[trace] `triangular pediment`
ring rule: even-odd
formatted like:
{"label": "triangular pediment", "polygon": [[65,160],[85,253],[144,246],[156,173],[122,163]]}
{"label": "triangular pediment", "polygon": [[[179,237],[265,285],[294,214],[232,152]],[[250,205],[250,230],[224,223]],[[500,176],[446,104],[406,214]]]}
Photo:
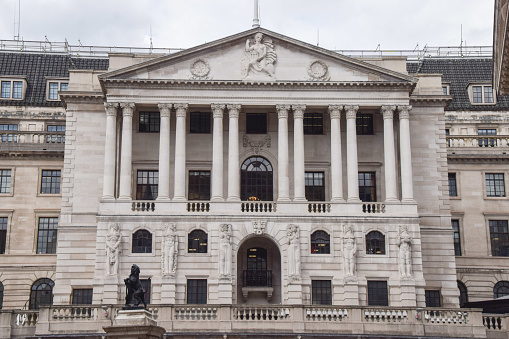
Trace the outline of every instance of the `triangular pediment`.
{"label": "triangular pediment", "polygon": [[280,81],[287,82],[405,82],[416,83],[415,78],[312,45],[260,28],[256,28],[241,33],[195,47],[176,53],[156,58],[127,67],[106,73],[100,76],[101,80],[109,79],[154,80],[212,80],[225,81],[268,82]]}

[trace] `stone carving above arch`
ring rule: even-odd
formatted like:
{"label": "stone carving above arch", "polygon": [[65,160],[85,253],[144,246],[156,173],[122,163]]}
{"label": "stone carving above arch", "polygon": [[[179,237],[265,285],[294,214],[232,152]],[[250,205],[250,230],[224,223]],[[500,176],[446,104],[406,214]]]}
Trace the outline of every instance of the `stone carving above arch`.
{"label": "stone carving above arch", "polygon": [[315,60],[310,63],[308,67],[307,72],[309,76],[309,80],[314,81],[326,81],[330,80],[330,76],[327,64],[326,65],[323,61],[317,60]]}
{"label": "stone carving above arch", "polygon": [[254,154],[259,155],[262,148],[265,146],[268,148],[272,147],[271,146],[271,136],[267,135],[261,140],[254,140],[246,135],[246,133],[243,137],[243,146],[244,148],[251,147],[251,148],[254,153]]}
{"label": "stone carving above arch", "polygon": [[210,66],[208,62],[206,60],[202,59],[197,59],[191,64],[190,69],[191,75],[191,79],[196,80],[209,80],[213,79],[209,76],[210,70]]}
{"label": "stone carving above arch", "polygon": [[266,229],[267,224],[267,220],[255,220],[252,222],[253,230],[253,234],[260,235],[264,234]]}

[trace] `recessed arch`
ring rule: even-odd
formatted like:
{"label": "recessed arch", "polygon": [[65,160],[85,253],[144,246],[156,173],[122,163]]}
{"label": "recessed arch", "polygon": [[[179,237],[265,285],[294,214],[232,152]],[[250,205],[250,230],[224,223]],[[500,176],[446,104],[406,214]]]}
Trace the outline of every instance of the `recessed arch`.
{"label": "recessed arch", "polygon": [[464,303],[468,303],[468,292],[467,288],[465,284],[459,280],[457,280],[457,285],[460,293],[459,298],[459,303],[460,307],[462,307],[466,304]]}
{"label": "recessed arch", "polygon": [[261,156],[253,156],[245,159],[241,166],[241,200],[246,201],[248,200],[273,201],[274,184],[273,175],[273,167],[269,160]]}
{"label": "recessed arch", "polygon": [[375,230],[373,230],[366,234],[366,254],[384,255],[386,254],[385,243],[385,235],[379,231]]}
{"label": "recessed arch", "polygon": [[496,283],[493,289],[494,297],[495,299],[498,298],[509,295],[509,282],[507,281],[500,281]]}
{"label": "recessed arch", "polygon": [[311,234],[311,254],[330,254],[330,237],[329,233],[324,230],[317,230]]}
{"label": "recessed arch", "polygon": [[133,233],[132,238],[132,253],[152,253],[152,233],[149,231],[145,229],[140,229]]}
{"label": "recessed arch", "polygon": [[29,309],[39,309],[40,306],[48,305],[52,305],[53,299],[53,295],[52,291],[54,286],[54,282],[50,279],[46,278],[42,278],[35,281],[31,288],[30,294],[29,305]]}
{"label": "recessed arch", "polygon": [[194,229],[188,233],[188,253],[207,253],[208,249],[208,235],[204,230],[200,229]]}

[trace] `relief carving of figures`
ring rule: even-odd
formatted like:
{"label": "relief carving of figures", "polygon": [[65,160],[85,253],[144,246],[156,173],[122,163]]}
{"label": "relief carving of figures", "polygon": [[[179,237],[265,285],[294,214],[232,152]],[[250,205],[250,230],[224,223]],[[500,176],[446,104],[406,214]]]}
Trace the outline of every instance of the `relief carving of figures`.
{"label": "relief carving of figures", "polygon": [[220,241],[219,264],[219,273],[221,278],[229,279],[231,276],[232,254],[232,242],[231,225],[227,224],[222,224],[220,228]]}
{"label": "relief carving of figures", "polygon": [[398,256],[399,262],[399,271],[402,278],[412,278],[412,259],[411,254],[412,238],[408,232],[408,226],[400,227],[399,234],[397,238],[397,244],[399,248],[399,252]]}
{"label": "relief carving of figures", "polygon": [[343,242],[344,269],[346,277],[355,277],[356,255],[357,248],[356,241],[353,230],[351,226],[345,226]]}
{"label": "relief carving of figures", "polygon": [[161,259],[162,267],[162,275],[168,274],[172,275],[176,272],[178,252],[178,236],[176,232],[176,224],[165,224],[165,225],[162,243]]}
{"label": "relief carving of figures", "polygon": [[301,265],[300,248],[300,240],[299,227],[293,224],[289,224],[287,228],[288,245],[288,275],[291,282],[300,280]]}
{"label": "relief carving of figures", "polygon": [[257,220],[252,222],[253,228],[253,233],[257,235],[262,235],[265,231],[266,226],[267,222],[266,220]]}
{"label": "relief carving of figures", "polygon": [[258,141],[250,139],[247,135],[243,135],[243,147],[246,148],[250,146],[253,152],[258,155],[259,154],[262,147],[266,145],[267,149],[271,147],[271,139],[269,135],[265,136],[262,140],[258,140]]}
{"label": "relief carving of figures", "polygon": [[275,71],[274,64],[277,58],[271,38],[264,38],[262,33],[257,33],[254,37],[254,43],[249,39],[247,39],[245,47],[245,54],[242,60],[242,78],[248,80],[275,80]]}
{"label": "relief carving of figures", "polygon": [[121,237],[120,228],[119,224],[112,224],[107,234],[106,239],[106,245],[107,267],[107,275],[114,275],[118,274],[118,269],[119,255],[121,248]]}

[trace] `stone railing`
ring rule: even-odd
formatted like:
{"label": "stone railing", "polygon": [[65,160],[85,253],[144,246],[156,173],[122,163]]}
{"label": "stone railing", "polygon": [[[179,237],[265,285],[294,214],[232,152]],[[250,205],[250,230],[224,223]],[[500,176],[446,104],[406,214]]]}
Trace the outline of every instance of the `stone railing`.
{"label": "stone railing", "polygon": [[0,143],[27,143],[34,144],[57,143],[65,143],[65,132],[45,131],[0,131]]}
{"label": "stone railing", "polygon": [[497,148],[505,148],[509,147],[509,136],[495,135],[491,136],[446,136],[447,146],[453,148],[464,148],[481,147],[488,148],[492,147]]}
{"label": "stone railing", "polygon": [[[488,334],[488,338],[506,338],[509,336],[508,332],[509,328],[509,315],[505,314],[483,314],[483,323],[485,327]],[[503,333],[506,335],[499,335]]]}
{"label": "stone railing", "polygon": [[330,203],[326,203],[320,202],[322,203],[309,203],[308,205],[308,209],[309,213],[330,213],[331,209],[331,205]]}

